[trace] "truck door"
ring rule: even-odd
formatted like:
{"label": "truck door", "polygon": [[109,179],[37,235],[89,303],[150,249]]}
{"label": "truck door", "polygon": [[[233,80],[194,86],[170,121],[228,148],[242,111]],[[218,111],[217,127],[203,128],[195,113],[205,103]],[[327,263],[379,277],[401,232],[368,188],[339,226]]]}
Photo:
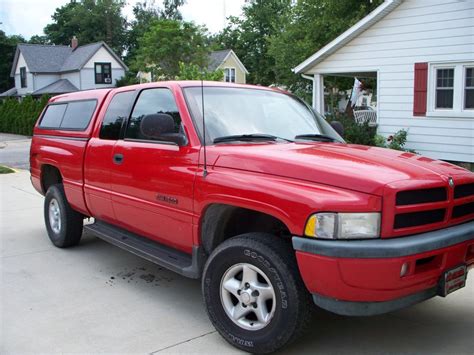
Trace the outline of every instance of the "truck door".
{"label": "truck door", "polygon": [[[192,244],[193,185],[198,159],[198,151],[184,142],[180,145],[155,137],[143,133],[142,119],[148,115],[167,115],[173,134],[184,133],[180,115],[172,92],[167,88],[152,88],[142,90],[139,94],[125,129],[124,139],[117,141],[113,151],[111,177],[112,203],[118,224],[131,231],[190,253]],[[146,128],[152,131],[159,131],[163,127],[151,127]]]}
{"label": "truck door", "polygon": [[99,117],[100,123],[89,142],[87,147],[84,168],[84,190],[87,206],[93,217],[103,220],[110,223],[116,223],[116,218],[112,207],[111,188],[111,172],[115,166],[112,159],[113,155],[113,150],[121,134],[122,126],[129,116],[136,93],[135,90],[117,92],[112,98],[105,103],[106,111],[103,117]]}

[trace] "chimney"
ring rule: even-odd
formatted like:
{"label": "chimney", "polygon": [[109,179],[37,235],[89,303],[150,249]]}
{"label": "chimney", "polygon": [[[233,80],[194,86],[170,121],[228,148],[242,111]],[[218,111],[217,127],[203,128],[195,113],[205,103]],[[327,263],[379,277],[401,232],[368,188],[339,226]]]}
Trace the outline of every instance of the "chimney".
{"label": "chimney", "polygon": [[77,36],[73,36],[73,38],[71,40],[71,44],[72,50],[75,50],[78,46],[78,41],[76,37]]}

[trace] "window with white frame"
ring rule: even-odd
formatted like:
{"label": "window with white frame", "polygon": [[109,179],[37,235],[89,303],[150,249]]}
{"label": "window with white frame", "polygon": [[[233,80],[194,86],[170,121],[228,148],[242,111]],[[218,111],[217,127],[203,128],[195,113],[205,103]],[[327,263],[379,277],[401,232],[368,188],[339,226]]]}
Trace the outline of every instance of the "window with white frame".
{"label": "window with white frame", "polygon": [[441,63],[437,64],[433,63],[430,66],[429,83],[429,105],[428,114],[443,116],[474,117],[473,113],[474,105],[474,63]]}
{"label": "window with white frame", "polygon": [[224,70],[224,74],[225,82],[230,82],[235,83],[236,76],[235,69],[235,68],[225,68]]}
{"label": "window with white frame", "polygon": [[436,109],[453,109],[454,87],[454,68],[437,68],[436,71],[436,83],[435,106]]}

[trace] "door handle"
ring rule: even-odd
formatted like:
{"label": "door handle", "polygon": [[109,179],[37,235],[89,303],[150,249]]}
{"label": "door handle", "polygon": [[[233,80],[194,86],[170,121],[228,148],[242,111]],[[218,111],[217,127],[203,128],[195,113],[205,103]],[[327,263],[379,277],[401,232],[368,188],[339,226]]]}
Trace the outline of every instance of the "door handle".
{"label": "door handle", "polygon": [[114,163],[119,165],[122,164],[123,160],[123,154],[114,154],[113,159],[113,161]]}

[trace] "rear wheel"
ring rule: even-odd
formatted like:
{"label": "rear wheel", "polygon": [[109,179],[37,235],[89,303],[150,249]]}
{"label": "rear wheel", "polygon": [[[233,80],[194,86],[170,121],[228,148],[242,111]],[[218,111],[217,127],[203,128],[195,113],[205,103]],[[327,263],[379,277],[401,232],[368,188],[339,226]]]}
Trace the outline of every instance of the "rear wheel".
{"label": "rear wheel", "polygon": [[292,342],[303,333],[311,317],[313,307],[308,293],[300,277],[293,250],[290,244],[274,236],[262,233],[249,233],[229,239],[216,248],[207,261],[204,271],[202,285],[204,297],[210,319],[221,335],[234,346],[251,353],[267,353],[272,352]]}
{"label": "rear wheel", "polygon": [[45,197],[44,206],[44,214],[45,222],[49,238],[55,246],[62,248],[73,246],[79,243],[82,235],[83,223],[83,216],[79,213],[71,208],[66,198],[62,184],[57,184],[49,187]]}

